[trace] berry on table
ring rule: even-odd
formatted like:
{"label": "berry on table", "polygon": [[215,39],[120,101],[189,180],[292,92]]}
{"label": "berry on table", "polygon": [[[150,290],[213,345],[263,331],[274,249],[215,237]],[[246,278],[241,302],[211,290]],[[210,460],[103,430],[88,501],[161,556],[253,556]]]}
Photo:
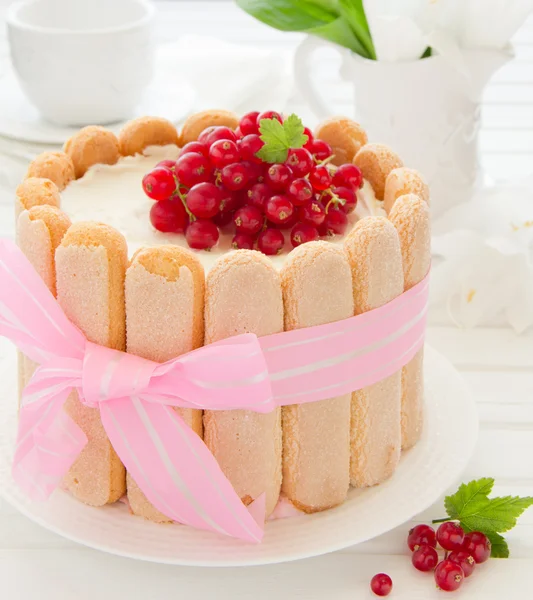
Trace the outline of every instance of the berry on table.
{"label": "berry on table", "polygon": [[170,198],[176,189],[176,182],[173,174],[167,167],[156,167],[144,176],[142,182],[143,189],[147,196],[154,200],[160,201]]}
{"label": "berry on table", "polygon": [[207,158],[201,154],[197,153],[186,153],[178,158],[175,169],[176,176],[178,177],[180,183],[188,187],[192,187],[195,184],[210,180],[212,168]]}
{"label": "berry on table", "polygon": [[466,551],[461,550],[451,552],[448,556],[448,560],[450,560],[461,566],[465,577],[469,577],[475,569],[476,563],[473,557]]}
{"label": "berry on table", "polygon": [[272,164],[268,169],[265,175],[265,181],[274,191],[284,191],[289,185],[293,177],[292,170],[287,165],[281,164]]}
{"label": "berry on table", "polygon": [[192,152],[201,154],[207,158],[208,158],[209,154],[209,147],[202,143],[197,141],[192,141],[184,145],[180,152],[180,156]]}
{"label": "berry on table", "polygon": [[284,163],[289,166],[296,177],[303,177],[309,174],[314,165],[314,160],[310,153],[304,148],[297,148],[289,150],[287,159]]}
{"label": "berry on table", "polygon": [[456,522],[448,521],[441,524],[437,530],[436,535],[437,541],[442,548],[449,551],[459,550],[462,549],[465,535],[463,529]]}
{"label": "berry on table", "polygon": [[287,194],[293,204],[297,206],[302,206],[308,202],[313,196],[313,190],[312,186],[308,180],[304,178],[293,179],[287,190]]}
{"label": "berry on table", "polygon": [[439,561],[439,557],[435,548],[427,544],[422,544],[415,549],[411,557],[412,563],[415,568],[420,571],[425,572],[431,571],[435,568]]}
{"label": "berry on table", "polygon": [[265,204],[265,213],[268,219],[273,223],[278,224],[282,224],[288,221],[293,216],[294,208],[288,197],[281,195],[275,195],[268,199]]}
{"label": "berry on table", "polygon": [[256,153],[263,147],[264,143],[257,134],[250,134],[245,136],[240,140],[239,145],[241,155],[243,159],[252,162],[259,164],[263,164],[260,158],[256,157]]}
{"label": "berry on table", "polygon": [[461,549],[467,552],[473,557],[474,561],[478,564],[482,563],[488,560],[491,554],[491,543],[485,534],[478,532],[471,532],[466,534]]}
{"label": "berry on table", "polygon": [[319,238],[319,234],[317,228],[309,224],[305,223],[296,223],[291,231],[290,237],[292,246],[296,247],[300,245],[311,241],[315,241]]}
{"label": "berry on table", "polygon": [[245,114],[241,119],[239,125],[240,130],[243,136],[244,137],[251,134],[258,134],[258,121],[259,111],[253,111]]}
{"label": "berry on table", "polygon": [[221,204],[223,200],[223,193],[217,186],[209,182],[203,182],[193,186],[188,192],[186,196],[186,200],[187,206],[192,214],[199,218],[208,219],[213,217],[219,212]]}
{"label": "berry on table", "polygon": [[250,235],[243,233],[237,232],[232,240],[232,247],[235,249],[253,249],[254,245],[254,238]]}
{"label": "berry on table", "polygon": [[389,575],[384,573],[380,573],[373,576],[371,580],[370,585],[372,592],[376,595],[380,597],[384,597],[389,595],[392,589],[392,580]]}
{"label": "berry on table", "polygon": [[456,563],[446,558],[437,565],[434,575],[436,584],[438,588],[444,591],[455,591],[460,587],[464,578],[464,573],[461,567]]}
{"label": "berry on table", "polygon": [[332,179],[327,167],[323,166],[315,166],[309,174],[309,180],[311,184],[316,191],[324,191],[331,185]]}
{"label": "berry on table", "polygon": [[412,528],[409,532],[407,542],[411,551],[416,550],[420,546],[424,544],[434,547],[436,547],[436,535],[434,529],[428,525],[424,524],[420,524]]}
{"label": "berry on table", "polygon": [[263,223],[263,214],[256,206],[248,205],[240,208],[235,212],[234,219],[235,226],[238,233],[243,233],[252,236],[256,235],[261,230]]}
{"label": "berry on table", "polygon": [[185,233],[186,240],[189,246],[194,249],[202,249],[209,250],[218,242],[219,236],[219,231],[216,225],[212,221],[204,219],[198,219],[198,220],[191,222],[188,226]]}
{"label": "berry on table", "polygon": [[280,253],[284,246],[285,240],[283,233],[279,229],[271,228],[267,228],[259,234],[257,244],[260,251],[267,255],[275,255]]}
{"label": "berry on table", "polygon": [[243,189],[248,184],[248,178],[246,166],[245,166],[240,163],[233,163],[223,167],[220,173],[221,175],[221,180],[223,184],[228,190],[235,191]]}
{"label": "berry on table", "polygon": [[347,163],[347,164],[340,165],[334,174],[333,179],[333,184],[340,187],[350,187],[356,190],[360,189],[364,182],[361,170],[354,164]]}
{"label": "berry on table", "polygon": [[238,161],[240,157],[239,150],[236,143],[230,140],[223,139],[215,142],[209,147],[209,158],[212,164],[217,168],[221,168],[227,165]]}
{"label": "berry on table", "polygon": [[266,111],[259,113],[259,114],[256,121],[259,128],[261,120],[266,119],[275,119],[277,120],[281,123],[283,123],[283,119],[282,117],[278,112],[274,111]]}
{"label": "berry on table", "polygon": [[166,199],[153,204],[150,211],[150,219],[151,223],[156,230],[167,233],[184,233],[189,221],[186,210],[180,199]]}

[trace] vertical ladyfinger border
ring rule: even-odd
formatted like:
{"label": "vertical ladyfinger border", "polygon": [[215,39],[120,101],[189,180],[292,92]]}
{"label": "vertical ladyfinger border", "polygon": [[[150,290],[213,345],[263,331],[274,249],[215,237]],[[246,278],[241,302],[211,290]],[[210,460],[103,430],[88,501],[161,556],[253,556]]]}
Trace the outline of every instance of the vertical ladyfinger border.
{"label": "vertical ladyfinger border", "polygon": [[[17,243],[20,248],[53,295],[56,296],[56,284],[55,253],[71,223],[67,215],[54,206],[44,204],[31,206],[30,210],[25,210],[18,216],[16,231]],[[37,365],[19,351],[18,359],[19,397],[33,374]]]}
{"label": "vertical ladyfinger border", "polygon": [[[89,341],[122,351],[126,350],[124,284],[127,261],[127,246],[124,237],[110,226],[94,222],[80,222],[72,225],[65,235],[56,253],[57,298],[67,317],[84,332]],[[125,469],[110,443],[101,422],[98,409],[82,405],[79,401],[77,392],[73,392],[66,401],[65,410],[84,432],[88,438],[88,442],[65,478],[66,486],[75,497],[89,505],[100,506],[116,501],[123,496],[126,490],[126,476]]]}
{"label": "vertical ladyfinger border", "polygon": [[[351,434],[351,484],[355,487],[371,486],[382,482],[392,475],[399,461],[401,446],[401,370],[383,380],[353,393],[352,397]],[[382,306],[400,295],[404,290],[402,259],[398,235],[393,225],[384,217],[366,217],[358,222],[346,238],[344,245],[352,271],[354,308],[357,315]]]}
{"label": "vertical ladyfinger border", "polygon": [[[346,498],[350,481],[350,415],[351,393],[341,396],[306,404],[286,406],[282,409],[283,443],[283,475],[282,490],[295,507],[306,512],[317,512],[341,504]],[[292,251],[281,271],[285,316],[285,331],[319,325],[345,319],[354,315],[354,309],[351,270],[343,250],[325,241],[306,243]]]}
{"label": "vertical ladyfinger border", "polygon": [[[397,198],[389,214],[389,218],[398,231],[403,261],[404,279],[404,290],[408,290],[421,281],[428,273],[431,261],[430,238],[430,219],[428,203],[415,194],[407,194]],[[402,448],[407,449],[416,444],[420,438],[422,432],[424,395],[423,364],[424,349],[422,347],[415,356],[402,370]]]}
{"label": "vertical ladyfinger border", "polygon": [[[126,273],[125,289],[127,336],[127,351],[138,356],[157,362],[165,362],[180,355],[203,346],[204,330],[203,318],[205,279],[204,270],[199,260],[191,251],[175,246],[161,246],[141,249],[133,257]],[[127,474],[127,491],[130,507],[133,513],[156,522],[169,522],[168,518],[151,504],[132,477]],[[175,408],[185,421],[198,435],[202,437],[202,410]]]}
{"label": "vertical ladyfinger border", "polygon": [[[244,333],[254,333],[259,337],[283,331],[283,304],[280,277],[269,259],[258,252],[249,250],[238,250],[229,253],[218,259],[206,278],[205,319],[205,344]],[[282,451],[281,410],[277,409],[267,414],[260,414],[252,411],[238,410],[204,411],[204,441],[244,503],[248,504],[257,499],[262,493],[266,493],[266,512],[268,516],[274,509],[279,497],[281,482]]]}

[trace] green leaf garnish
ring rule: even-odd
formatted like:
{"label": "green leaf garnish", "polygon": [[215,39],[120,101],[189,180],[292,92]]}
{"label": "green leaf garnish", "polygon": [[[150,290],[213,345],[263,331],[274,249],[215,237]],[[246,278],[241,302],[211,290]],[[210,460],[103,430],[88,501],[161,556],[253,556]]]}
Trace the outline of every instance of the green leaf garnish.
{"label": "green leaf garnish", "polygon": [[[523,497],[511,496],[488,498],[494,484],[494,478],[483,478],[461,485],[455,494],[445,497],[444,504],[450,520],[458,520],[466,532],[479,531],[487,535],[492,544],[491,557],[507,558],[509,554],[509,549],[504,538],[499,534],[510,530],[515,526],[518,518],[528,507],[533,506],[533,497]],[[441,522],[447,519],[440,519],[436,522]]]}
{"label": "green leaf garnish", "polygon": [[276,119],[262,119],[259,124],[260,138],[265,144],[255,155],[263,161],[269,163],[283,163],[287,158],[289,149],[302,147],[308,140],[308,136],[304,134],[304,127],[300,118],[296,114],[292,114],[285,119],[283,124]]}

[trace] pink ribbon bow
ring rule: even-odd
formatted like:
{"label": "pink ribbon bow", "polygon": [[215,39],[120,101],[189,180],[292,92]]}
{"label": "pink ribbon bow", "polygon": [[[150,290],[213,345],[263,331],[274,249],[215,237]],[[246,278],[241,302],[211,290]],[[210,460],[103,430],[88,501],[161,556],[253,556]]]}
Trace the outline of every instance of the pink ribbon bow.
{"label": "pink ribbon bow", "polygon": [[266,413],[279,406],[315,401],[345,394],[383,379],[407,364],[423,344],[429,278],[381,308],[343,321],[259,338],[248,333],[206,346],[162,364],[90,343],[71,322],[20,250],[11,242],[0,240],[0,334],[12,340],[24,354],[40,365],[23,393],[13,471],[14,480],[33,498],[46,499],[59,484],[87,442],[85,434],[62,409],[71,390],[76,389],[82,403],[99,409],[104,429],[123,464],[149,500],[160,511],[175,521],[253,542],[261,542],[264,526],[264,494],[246,508],[203,441],[185,424],[172,406],[212,410],[243,409]]}

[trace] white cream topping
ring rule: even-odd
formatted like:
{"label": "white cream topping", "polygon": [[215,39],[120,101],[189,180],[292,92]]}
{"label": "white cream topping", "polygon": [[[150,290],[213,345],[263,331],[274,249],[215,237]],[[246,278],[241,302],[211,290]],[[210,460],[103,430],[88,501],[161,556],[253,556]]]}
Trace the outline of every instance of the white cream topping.
{"label": "white cream topping", "polygon": [[[61,207],[69,216],[73,222],[93,220],[105,223],[119,230],[127,239],[130,256],[142,246],[153,246],[165,244],[173,244],[189,248],[183,235],[157,232],[150,224],[149,213],[153,201],[146,196],[141,185],[143,176],[160,161],[164,159],[176,159],[180,151],[176,146],[148,147],[143,155],[122,157],[116,165],[95,165],[80,179],[72,182],[61,194]],[[363,188],[358,193],[358,201],[356,209],[350,216],[349,230],[360,218],[371,215],[385,215],[381,202],[377,200],[369,183],[365,181]],[[231,249],[231,235],[222,233],[218,245],[210,251],[195,251],[207,272],[221,254]],[[279,255],[270,257],[278,269],[282,266],[291,247],[286,234],[287,242],[286,251]],[[337,236],[330,241],[336,244],[342,244],[343,236]]]}

